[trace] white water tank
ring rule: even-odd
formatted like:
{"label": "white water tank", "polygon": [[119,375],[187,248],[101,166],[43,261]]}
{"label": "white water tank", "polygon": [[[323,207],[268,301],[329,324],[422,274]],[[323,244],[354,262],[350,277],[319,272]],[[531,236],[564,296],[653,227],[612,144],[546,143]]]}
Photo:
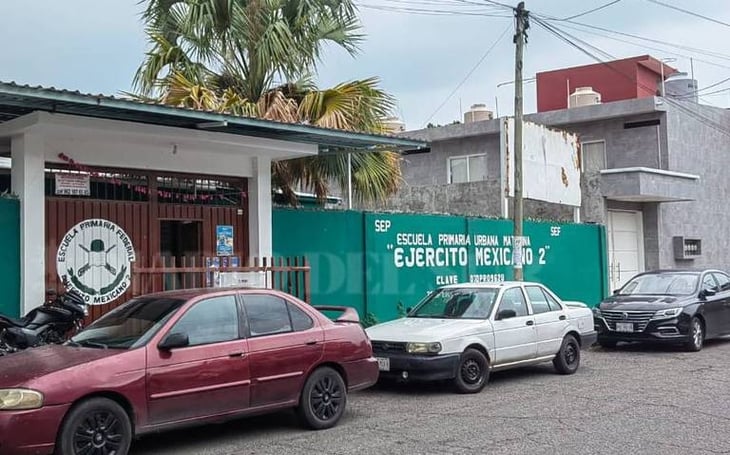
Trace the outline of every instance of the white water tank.
{"label": "white water tank", "polygon": [[493,117],[493,113],[489,110],[485,104],[473,104],[469,110],[464,113],[464,123],[469,123],[481,121],[491,120]]}
{"label": "white water tank", "polygon": [[594,105],[601,103],[601,95],[590,87],[579,87],[569,96],[568,103],[568,108],[576,107]]}
{"label": "white water tank", "polygon": [[399,118],[395,117],[388,117],[383,120],[383,124],[385,128],[387,133],[394,134],[400,133],[405,131],[405,123],[400,120]]}
{"label": "white water tank", "polygon": [[681,72],[673,74],[666,78],[664,84],[666,92],[666,96],[682,100],[691,101],[697,103],[698,101],[698,85],[697,80],[692,79],[687,73]]}

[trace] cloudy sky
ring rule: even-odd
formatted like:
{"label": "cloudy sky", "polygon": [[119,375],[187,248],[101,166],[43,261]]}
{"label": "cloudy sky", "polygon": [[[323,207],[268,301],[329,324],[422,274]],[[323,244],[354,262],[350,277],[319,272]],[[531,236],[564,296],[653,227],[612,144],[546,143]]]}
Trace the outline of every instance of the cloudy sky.
{"label": "cloudy sky", "polygon": [[[337,49],[328,50],[317,74],[322,87],[350,79],[379,76],[385,89],[394,94],[398,101],[398,114],[410,129],[422,128],[428,122],[447,123],[457,119],[472,103],[485,103],[494,110],[497,103],[500,116],[512,111],[513,85],[498,85],[513,80],[512,19],[500,16],[503,11],[484,0],[359,0],[366,39],[355,59]],[[86,92],[113,94],[128,90],[134,73],[146,48],[138,0],[0,0],[0,43],[0,80],[80,90]],[[730,27],[676,11],[647,0],[621,0],[615,4],[573,21],[655,40],[651,42],[614,34],[565,22],[556,22],[557,26],[613,56],[620,57],[651,54],[658,58],[677,58],[671,65],[688,72],[693,57],[695,75],[701,88],[730,77],[730,50],[726,40]],[[532,77],[536,72],[592,62],[589,57],[561,42],[534,23],[525,56],[525,77]],[[566,18],[606,4],[610,0],[527,0],[527,8],[536,13],[559,18]],[[726,0],[656,0],[713,17],[719,21],[730,23],[730,3]],[[730,105],[730,91],[715,92],[730,87],[729,83],[705,90],[703,102],[725,107]],[[527,113],[535,109],[535,84],[527,84],[525,88]],[[464,80],[482,58],[482,63]],[[607,36],[634,43],[620,42]]]}

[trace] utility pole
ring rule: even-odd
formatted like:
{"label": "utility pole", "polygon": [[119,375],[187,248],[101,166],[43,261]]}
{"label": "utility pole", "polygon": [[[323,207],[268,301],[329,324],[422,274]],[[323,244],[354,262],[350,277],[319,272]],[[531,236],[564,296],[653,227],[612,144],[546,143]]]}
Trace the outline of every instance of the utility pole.
{"label": "utility pole", "polygon": [[523,278],[522,238],[523,234],[523,143],[523,53],[526,39],[526,32],[529,27],[528,12],[525,8],[524,2],[520,2],[514,10],[515,20],[515,29],[514,42],[516,46],[515,61],[515,82],[514,123],[515,136],[514,145],[514,187],[513,210],[513,257],[514,279],[521,282]]}

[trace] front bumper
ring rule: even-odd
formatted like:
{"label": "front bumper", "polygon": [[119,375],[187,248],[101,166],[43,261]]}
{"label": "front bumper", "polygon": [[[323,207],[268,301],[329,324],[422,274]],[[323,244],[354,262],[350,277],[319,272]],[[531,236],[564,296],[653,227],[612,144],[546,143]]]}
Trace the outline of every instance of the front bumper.
{"label": "front bumper", "polygon": [[39,409],[23,411],[0,411],[0,455],[51,454],[54,449],[57,433],[63,418],[71,405],[60,405],[58,406],[46,406]]}
{"label": "front bumper", "polygon": [[594,317],[594,323],[595,329],[598,335],[598,342],[638,342],[675,344],[687,341],[690,337],[690,319],[681,313],[678,317],[660,320],[651,320],[643,330],[629,333],[612,330],[603,318]]}
{"label": "front bumper", "polygon": [[385,352],[374,352],[375,358],[388,358],[390,366],[388,371],[380,371],[380,377],[387,378],[404,380],[425,381],[431,381],[452,379],[456,376],[456,372],[460,358],[460,354],[430,355],[421,355],[401,353]]}

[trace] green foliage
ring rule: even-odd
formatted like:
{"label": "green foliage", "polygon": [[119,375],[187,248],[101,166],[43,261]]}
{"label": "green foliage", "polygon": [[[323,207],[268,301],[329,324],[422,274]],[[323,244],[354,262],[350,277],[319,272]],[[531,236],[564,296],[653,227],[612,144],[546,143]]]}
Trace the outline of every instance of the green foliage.
{"label": "green foliage", "polygon": [[[311,79],[326,45],[333,44],[354,55],[363,37],[354,2],[350,0],[148,0],[143,16],[150,48],[134,78],[135,98],[145,101],[292,123],[304,123],[322,127],[373,133],[385,133],[382,119],[389,116],[394,106],[394,99],[379,87],[379,78],[369,78],[345,82],[328,89],[318,89]],[[274,162],[272,166],[272,184],[281,189],[289,204],[297,205],[295,189],[314,192],[323,204],[333,181],[345,188],[348,174],[347,154],[337,153],[292,160]],[[356,153],[352,155],[353,194],[362,202],[382,200],[395,193],[401,182],[399,155],[383,151],[374,153]]]}
{"label": "green foliage", "polygon": [[371,312],[367,312],[364,318],[362,319],[361,324],[366,328],[376,325],[378,322],[377,317]]}

